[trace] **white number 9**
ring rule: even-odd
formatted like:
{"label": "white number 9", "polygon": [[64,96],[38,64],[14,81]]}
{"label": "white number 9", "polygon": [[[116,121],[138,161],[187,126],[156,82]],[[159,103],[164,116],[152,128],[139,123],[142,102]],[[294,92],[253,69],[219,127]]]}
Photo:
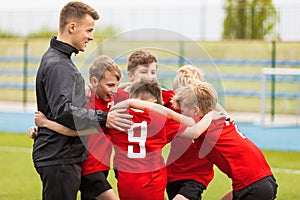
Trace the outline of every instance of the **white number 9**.
{"label": "white number 9", "polygon": [[[128,148],[128,157],[131,158],[145,158],[146,156],[146,150],[145,146],[147,135],[147,123],[148,122],[144,121],[140,123],[134,123],[130,129],[128,129],[128,141],[131,142],[137,142],[139,143],[140,151],[141,152],[137,153],[133,152],[133,145],[129,145]],[[133,129],[137,127],[141,127],[141,133],[140,137],[134,137],[134,134]]]}

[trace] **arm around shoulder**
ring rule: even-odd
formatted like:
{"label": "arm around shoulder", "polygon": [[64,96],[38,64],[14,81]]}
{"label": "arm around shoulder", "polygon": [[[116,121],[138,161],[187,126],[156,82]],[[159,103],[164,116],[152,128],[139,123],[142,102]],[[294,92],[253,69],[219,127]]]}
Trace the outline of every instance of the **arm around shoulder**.
{"label": "arm around shoulder", "polygon": [[203,133],[207,130],[211,123],[213,119],[213,111],[211,111],[206,114],[205,114],[201,120],[194,125],[186,128],[184,132],[179,135],[181,137],[189,138],[191,139],[195,139],[197,138]]}

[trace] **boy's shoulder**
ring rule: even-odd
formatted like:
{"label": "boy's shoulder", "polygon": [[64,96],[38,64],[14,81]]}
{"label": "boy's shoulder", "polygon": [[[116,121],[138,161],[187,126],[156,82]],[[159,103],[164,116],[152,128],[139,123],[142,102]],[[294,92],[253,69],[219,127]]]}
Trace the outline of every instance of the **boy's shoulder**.
{"label": "boy's shoulder", "polygon": [[129,98],[129,92],[125,89],[127,88],[118,88],[117,92],[114,94],[114,102],[116,103],[120,102]]}

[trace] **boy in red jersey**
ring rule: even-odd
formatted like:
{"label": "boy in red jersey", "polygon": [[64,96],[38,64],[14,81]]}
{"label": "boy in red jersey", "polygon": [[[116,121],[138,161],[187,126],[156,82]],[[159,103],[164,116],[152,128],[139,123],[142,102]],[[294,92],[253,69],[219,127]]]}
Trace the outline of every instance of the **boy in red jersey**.
{"label": "boy in red jersey", "polygon": [[[199,157],[205,157],[214,164],[232,180],[233,196],[233,200],[251,200],[255,199],[264,200],[270,200],[275,199],[277,191],[277,184],[272,172],[263,154],[260,149],[240,132],[234,122],[229,121],[222,119],[214,120],[206,131],[195,140],[195,143],[200,147]],[[210,99],[217,98],[215,92],[203,84],[205,83],[195,83],[190,86],[182,87],[176,90],[176,94],[172,100],[175,107],[180,108],[183,114],[199,120],[206,113],[205,109],[207,103]]]}
{"label": "boy in red jersey", "polygon": [[[97,134],[98,130],[94,130],[88,137],[87,147],[88,151],[88,159],[82,163],[82,173],[80,189],[81,193],[81,199],[84,200],[101,199],[99,198],[108,199],[117,199],[117,198],[106,178],[110,169],[110,159],[112,151],[112,145],[109,139],[103,133]],[[93,62],[89,69],[90,90],[91,94],[87,103],[86,108],[91,109],[101,110],[107,113],[114,104],[113,97],[122,76],[121,69],[113,60],[106,56],[98,56]],[[77,131],[71,130],[67,130],[63,135],[72,136],[78,136]],[[106,127],[101,127],[101,132],[105,131]],[[30,134],[35,134],[34,129],[32,129]],[[39,111],[36,115],[43,115]],[[44,124],[40,124],[41,128]]]}
{"label": "boy in red jersey", "polygon": [[[85,199],[88,200],[96,198],[100,196],[105,199],[117,199],[110,185],[106,179],[110,169],[110,161],[112,150],[112,144],[105,134],[92,134],[88,136],[88,142],[87,146],[88,150],[88,158],[82,165],[82,177],[80,189],[81,193],[81,199]],[[87,108],[100,110],[108,112],[114,103],[113,96],[116,93],[117,87],[122,76],[122,72],[120,68],[113,60],[106,56],[98,56],[93,62],[89,69],[91,95],[87,104]],[[105,131],[106,127],[101,127],[101,131]],[[106,176],[101,178],[102,174]]]}
{"label": "boy in red jersey", "polygon": [[[127,69],[128,80],[129,78],[130,83],[126,83],[124,87],[120,87],[114,97],[116,103],[125,100],[129,98],[129,92],[131,84],[142,79],[156,80],[158,79],[157,77],[158,61],[155,55],[148,51],[143,49],[139,50],[136,50],[129,56],[128,60]],[[172,105],[170,102],[173,96],[174,96],[174,92],[171,90],[162,89],[162,91],[163,105],[171,109],[173,109]]]}
{"label": "boy in red jersey", "polygon": [[[167,164],[168,179],[167,190],[168,198],[174,200],[178,199],[201,200],[203,191],[205,190],[212,179],[214,175],[213,164],[205,158],[199,158],[198,153],[200,149],[193,141],[187,138],[177,137],[172,140],[170,148],[170,152],[168,157]],[[173,89],[175,90],[180,87],[188,85],[195,81],[206,82],[202,73],[197,67],[190,65],[186,65],[179,68],[173,81]],[[224,110],[221,106],[217,104],[217,109]]]}
{"label": "boy in red jersey", "polygon": [[[140,79],[149,80],[158,80],[157,76],[158,62],[157,57],[149,51],[144,49],[139,49],[130,54],[128,58],[127,67],[127,72],[128,80],[130,81],[129,83],[125,83],[123,87],[118,88],[118,92],[114,95],[115,103],[116,103],[120,102],[129,98],[129,92],[130,88],[133,83],[142,80]],[[168,108],[173,109],[171,102],[171,100],[174,95],[174,94],[173,90],[170,90],[162,89],[162,93],[163,105]],[[113,162],[114,164],[115,177],[118,179],[118,171],[117,173],[118,168],[115,162]],[[176,112],[180,113],[180,111]]]}

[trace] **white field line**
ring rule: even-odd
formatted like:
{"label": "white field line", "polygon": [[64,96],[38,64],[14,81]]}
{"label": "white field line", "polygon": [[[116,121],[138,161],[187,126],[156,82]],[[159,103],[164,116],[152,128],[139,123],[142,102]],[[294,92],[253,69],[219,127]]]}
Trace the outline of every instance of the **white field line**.
{"label": "white field line", "polygon": [[[32,152],[32,148],[19,147],[11,146],[0,146],[0,151],[5,152],[15,152],[30,153]],[[290,169],[274,168],[272,168],[272,171],[278,173],[292,174],[296,174],[298,175],[300,174],[300,170]]]}
{"label": "white field line", "polygon": [[0,146],[0,151],[5,152],[19,152],[26,153],[30,153],[32,152],[32,148],[21,147],[9,146]]}
{"label": "white field line", "polygon": [[290,169],[286,169],[276,168],[272,168],[272,171],[277,173],[292,174],[300,175],[300,170]]}

